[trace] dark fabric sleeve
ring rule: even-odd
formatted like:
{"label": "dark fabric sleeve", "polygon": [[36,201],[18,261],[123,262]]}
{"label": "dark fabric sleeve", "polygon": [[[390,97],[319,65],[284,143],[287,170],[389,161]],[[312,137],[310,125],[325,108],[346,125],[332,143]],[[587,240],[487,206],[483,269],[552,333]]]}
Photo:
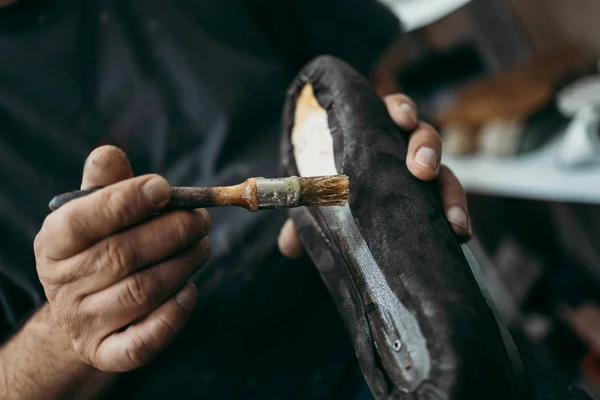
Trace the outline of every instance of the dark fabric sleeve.
{"label": "dark fabric sleeve", "polygon": [[386,48],[399,38],[401,32],[400,21],[389,9],[375,0],[295,0],[291,1],[263,0],[254,0],[251,11],[266,34],[287,60],[293,64],[295,68],[299,68],[316,56],[326,54],[335,56],[347,62],[363,75],[367,77],[373,65]]}
{"label": "dark fabric sleeve", "polygon": [[44,295],[35,270],[35,262],[31,248],[31,239],[10,231],[6,228],[7,224],[0,215],[0,221],[4,223],[0,229],[0,239],[2,243],[0,247],[0,345],[16,332],[25,320],[44,300]]}

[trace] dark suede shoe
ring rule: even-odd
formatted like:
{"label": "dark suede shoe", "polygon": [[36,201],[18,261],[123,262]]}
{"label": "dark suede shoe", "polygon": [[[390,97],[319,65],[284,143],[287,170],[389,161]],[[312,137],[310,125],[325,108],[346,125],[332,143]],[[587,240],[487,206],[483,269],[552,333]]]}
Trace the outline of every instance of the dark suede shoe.
{"label": "dark suede shoe", "polygon": [[346,207],[302,208],[291,211],[302,242],[318,269],[334,300],[350,334],[365,378],[377,399],[513,399],[523,397],[523,385],[519,383],[519,357],[505,344],[510,341],[486,300],[439,203],[435,182],[422,182],[413,177],[406,167],[407,137],[391,120],[384,104],[365,79],[346,64],[332,57],[323,56],[315,60],[302,70],[289,90],[283,118],[282,164],[286,175],[324,175],[343,173],[350,177],[350,199]]}

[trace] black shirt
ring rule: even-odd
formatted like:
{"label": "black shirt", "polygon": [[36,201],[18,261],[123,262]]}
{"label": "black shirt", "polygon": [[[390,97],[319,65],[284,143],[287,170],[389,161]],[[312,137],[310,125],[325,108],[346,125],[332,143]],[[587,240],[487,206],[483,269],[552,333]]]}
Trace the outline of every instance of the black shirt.
{"label": "black shirt", "polygon": [[[302,65],[318,54],[332,54],[346,60],[365,75],[380,53],[398,36],[398,20],[373,0],[24,0],[0,10],[0,333],[5,341],[45,299],[35,271],[32,241],[48,211],[46,205],[52,196],[78,187],[85,158],[96,145],[113,143],[128,152],[135,174],[154,172],[164,175],[172,185],[222,185],[238,183],[250,176],[278,176],[279,116],[287,86]],[[350,398],[368,395],[357,366],[350,340],[321,280],[308,259],[286,260],[276,250],[276,236],[286,216],[280,212],[251,213],[240,209],[213,209],[212,259],[194,279],[200,292],[197,308],[188,326],[175,343],[150,365],[122,376],[110,397],[153,398],[182,395],[188,398]]]}

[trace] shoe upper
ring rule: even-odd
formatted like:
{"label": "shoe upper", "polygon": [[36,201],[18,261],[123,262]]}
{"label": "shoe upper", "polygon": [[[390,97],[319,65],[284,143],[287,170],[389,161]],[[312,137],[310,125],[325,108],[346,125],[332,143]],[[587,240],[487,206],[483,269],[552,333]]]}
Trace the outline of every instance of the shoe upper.
{"label": "shoe upper", "polygon": [[283,116],[283,134],[281,148],[282,166],[286,175],[299,175],[291,135],[294,128],[296,103],[304,87],[311,85],[318,103],[326,112],[333,145],[336,171],[348,175],[350,180],[349,204],[344,207],[302,208],[291,211],[304,246],[318,269],[334,300],[350,334],[364,376],[376,398],[444,399],[448,398],[499,399],[520,398],[522,391],[497,322],[476,281],[440,205],[436,183],[419,181],[410,174],[405,163],[408,135],[397,127],[391,119],[384,104],[365,79],[346,64],[332,57],[322,55],[303,69],[289,89]]}

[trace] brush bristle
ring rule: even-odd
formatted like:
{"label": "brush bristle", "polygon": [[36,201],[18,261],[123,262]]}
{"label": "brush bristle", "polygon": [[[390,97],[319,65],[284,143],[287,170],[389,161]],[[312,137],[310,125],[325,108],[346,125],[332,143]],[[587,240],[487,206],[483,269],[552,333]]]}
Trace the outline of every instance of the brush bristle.
{"label": "brush bristle", "polygon": [[300,203],[304,206],[342,206],[346,204],[349,192],[349,178],[345,175],[336,175],[334,176],[328,176],[300,178],[301,192]]}

